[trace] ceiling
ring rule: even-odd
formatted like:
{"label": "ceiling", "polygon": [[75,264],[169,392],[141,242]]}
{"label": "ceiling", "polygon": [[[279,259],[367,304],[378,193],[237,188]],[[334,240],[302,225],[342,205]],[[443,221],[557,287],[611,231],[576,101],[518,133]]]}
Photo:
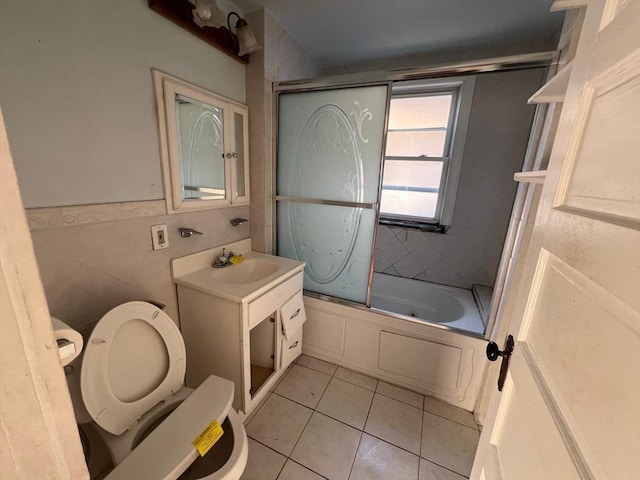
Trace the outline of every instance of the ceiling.
{"label": "ceiling", "polygon": [[563,14],[548,12],[553,0],[233,0],[245,13],[260,8],[267,9],[289,33],[294,36],[310,55],[324,67],[354,64],[378,59],[455,50],[476,49],[511,44],[527,45],[532,42],[540,44],[551,40],[561,27]]}

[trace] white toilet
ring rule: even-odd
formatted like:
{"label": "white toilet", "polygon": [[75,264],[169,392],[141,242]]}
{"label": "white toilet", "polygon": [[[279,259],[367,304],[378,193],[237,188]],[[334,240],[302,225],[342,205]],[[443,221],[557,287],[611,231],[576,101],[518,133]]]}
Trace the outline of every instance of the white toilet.
{"label": "white toilet", "polygon": [[[79,422],[87,420],[78,403],[83,403],[108,448],[115,467],[106,479],[239,479],[246,465],[248,452],[248,442],[244,426],[232,406],[234,391],[234,382],[211,375],[195,390],[184,387],[186,363],[185,346],[179,330],[168,315],[149,303],[137,301],[123,304],[111,310],[99,321],[86,344],[81,366],[80,385],[82,400],[73,399]],[[193,443],[215,420],[222,426],[224,434],[204,456],[200,456]],[[69,388],[73,398],[75,389]]]}

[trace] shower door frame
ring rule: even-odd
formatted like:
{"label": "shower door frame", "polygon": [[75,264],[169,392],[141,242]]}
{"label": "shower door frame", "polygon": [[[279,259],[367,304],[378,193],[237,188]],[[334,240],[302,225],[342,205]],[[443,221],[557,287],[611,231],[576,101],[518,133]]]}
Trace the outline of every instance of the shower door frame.
{"label": "shower door frame", "polygon": [[[371,293],[375,264],[375,251],[380,214],[380,199],[384,169],[384,156],[386,147],[390,102],[393,83],[398,81],[436,79],[436,78],[506,71],[522,70],[557,66],[559,51],[549,51],[516,55],[443,65],[426,68],[414,68],[392,71],[369,72],[330,76],[312,79],[280,82],[273,82],[273,91],[275,95],[273,114],[274,135],[277,140],[279,133],[278,118],[280,93],[293,93],[373,86],[388,86],[382,147],[382,153],[378,192],[378,202],[373,204],[312,199],[301,197],[279,196],[276,189],[277,175],[278,141],[274,142],[272,161],[273,176],[272,191],[274,218],[272,232],[273,245],[277,247],[277,201],[304,199],[306,203],[352,207],[374,206],[375,218],[366,302],[362,303],[305,290],[306,295],[325,301],[369,311],[371,303]],[[492,316],[487,323],[487,328],[483,337],[489,339],[497,328],[495,314],[492,310]],[[391,312],[380,312],[396,318],[406,319],[405,316]],[[448,330],[454,330],[446,325],[429,323],[435,327]],[[455,330],[462,334],[478,337],[475,335]],[[499,266],[499,272],[502,265],[502,259]],[[498,299],[492,298],[492,304]]]}
{"label": "shower door frame", "polygon": [[[374,214],[374,229],[373,234],[365,304],[304,289],[304,294],[323,300],[366,309],[370,310],[371,300],[371,292],[374,271],[376,243],[380,212],[380,201],[388,127],[389,115],[389,109],[391,98],[392,80],[379,80],[369,82],[344,85],[340,84],[333,84],[325,86],[314,86],[298,88],[287,90],[279,90],[276,86],[281,84],[274,83],[274,92],[276,93],[274,113],[274,135],[276,139],[273,157],[273,210],[275,217],[272,234],[273,234],[272,244],[277,248],[277,201],[283,201],[330,206],[335,206],[353,208],[363,208],[373,210]],[[381,150],[379,182],[377,192],[377,202],[351,202],[293,196],[277,195],[277,170],[279,127],[278,121],[279,117],[279,105],[280,93],[298,93],[319,91],[342,90],[350,88],[387,86],[387,95],[385,107],[384,127]]]}

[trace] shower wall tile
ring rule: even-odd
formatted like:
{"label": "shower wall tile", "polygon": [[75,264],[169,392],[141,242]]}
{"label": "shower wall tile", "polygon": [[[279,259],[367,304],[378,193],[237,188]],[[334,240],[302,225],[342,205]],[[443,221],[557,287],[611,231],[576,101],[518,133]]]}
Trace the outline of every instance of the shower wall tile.
{"label": "shower wall tile", "polygon": [[425,270],[425,266],[420,263],[415,262],[414,256],[408,255],[403,258],[397,262],[392,265],[398,272],[402,277],[409,278],[413,278],[421,273]]}
{"label": "shower wall tile", "polygon": [[379,271],[383,271],[391,266],[391,263],[380,249],[376,249],[375,258],[375,262],[376,270]]}
{"label": "shower wall tile", "polygon": [[379,225],[376,243],[376,252],[380,251],[391,264],[394,264],[409,254],[408,250],[401,240],[400,241],[389,227]]}
{"label": "shower wall tile", "polygon": [[381,273],[384,273],[389,275],[400,276],[401,276],[397,270],[392,266],[390,266]]}

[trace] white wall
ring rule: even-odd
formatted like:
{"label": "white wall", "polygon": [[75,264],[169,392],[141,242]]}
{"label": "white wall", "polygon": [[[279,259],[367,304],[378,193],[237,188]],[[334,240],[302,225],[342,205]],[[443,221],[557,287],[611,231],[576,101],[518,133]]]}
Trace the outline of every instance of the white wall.
{"label": "white wall", "polygon": [[380,226],[377,237],[375,270],[384,273],[470,289],[473,284],[493,286],[502,250],[516,189],[513,173],[521,170],[535,108],[525,102],[541,86],[543,69],[515,72],[492,73],[477,76],[452,224],[446,234],[422,232],[410,229]]}
{"label": "white wall", "polygon": [[163,198],[162,180],[150,68],[154,67],[241,102],[245,100],[244,66],[148,8],[146,0],[84,1],[0,0],[0,102],[4,112],[25,208],[159,199]]}

